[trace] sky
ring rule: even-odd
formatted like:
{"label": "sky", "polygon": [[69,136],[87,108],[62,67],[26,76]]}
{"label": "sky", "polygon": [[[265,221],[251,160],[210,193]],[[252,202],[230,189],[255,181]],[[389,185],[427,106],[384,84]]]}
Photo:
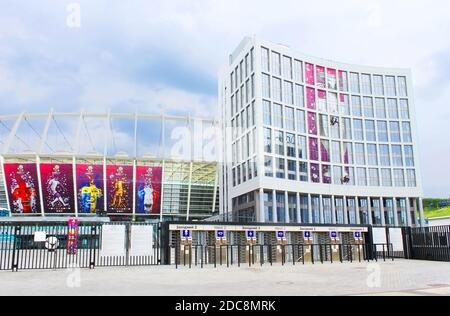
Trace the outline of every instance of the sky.
{"label": "sky", "polygon": [[413,74],[422,176],[425,196],[450,197],[450,142],[447,138],[450,133],[450,46],[450,3],[444,0],[422,1],[385,0],[380,1],[342,0],[338,1],[266,0],[173,0],[157,1],[139,0],[117,1],[96,0],[78,1],[50,0],[0,0],[0,115],[15,113],[24,110],[35,112],[85,110],[91,112],[103,112],[109,109],[116,112],[133,111],[213,117],[217,115],[217,80],[219,69],[226,63],[227,57],[246,35],[255,35],[263,39],[286,45],[305,54],[347,63],[411,69]]}

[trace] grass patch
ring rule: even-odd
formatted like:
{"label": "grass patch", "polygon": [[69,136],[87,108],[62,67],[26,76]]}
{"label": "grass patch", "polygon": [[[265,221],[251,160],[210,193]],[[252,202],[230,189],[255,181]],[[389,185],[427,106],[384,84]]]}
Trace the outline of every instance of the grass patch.
{"label": "grass patch", "polygon": [[430,218],[443,217],[450,216],[450,207],[444,207],[446,208],[436,209],[425,209],[424,212],[426,217],[430,219]]}

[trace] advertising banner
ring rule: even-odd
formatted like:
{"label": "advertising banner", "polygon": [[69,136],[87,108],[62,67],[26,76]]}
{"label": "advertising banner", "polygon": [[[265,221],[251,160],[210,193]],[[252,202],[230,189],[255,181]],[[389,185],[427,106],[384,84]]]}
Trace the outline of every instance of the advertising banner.
{"label": "advertising banner", "polygon": [[67,254],[72,255],[76,255],[78,251],[78,247],[79,227],[79,220],[75,218],[71,218],[68,222],[68,226],[67,247]]}
{"label": "advertising banner", "polygon": [[12,214],[33,214],[41,212],[39,194],[39,190],[37,172],[37,167],[35,163],[4,163],[4,173],[6,180],[7,192],[10,204],[9,206]]}
{"label": "advertising banner", "polygon": [[74,213],[75,206],[74,201],[73,167],[72,164],[41,163],[40,166],[44,207],[44,211],[51,214],[56,213]]}
{"label": "advertising banner", "polygon": [[89,164],[77,164],[76,166],[77,196],[78,210],[80,214],[94,214],[98,211],[104,209],[104,201],[103,196],[104,188],[103,165]]}
{"label": "advertising banner", "polygon": [[137,207],[136,214],[160,214],[161,204],[160,198],[161,196],[162,168],[162,167],[137,166],[136,171],[136,195]]}
{"label": "advertising banner", "polygon": [[132,214],[133,196],[133,166],[125,165],[107,165],[106,169],[107,171],[107,205],[108,213],[119,214]]}

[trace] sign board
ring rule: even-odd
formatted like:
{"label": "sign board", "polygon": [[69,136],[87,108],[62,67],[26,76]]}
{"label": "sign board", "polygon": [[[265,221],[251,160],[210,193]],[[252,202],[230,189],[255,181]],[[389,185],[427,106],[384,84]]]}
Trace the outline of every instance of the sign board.
{"label": "sign board", "polygon": [[253,230],[247,230],[246,235],[246,236],[248,240],[255,239],[256,239],[256,232]]}
{"label": "sign board", "polygon": [[332,240],[336,240],[340,238],[338,238],[338,233],[335,231],[330,231],[330,237]]}
{"label": "sign board", "polygon": [[216,239],[226,239],[225,232],[224,230],[217,230],[216,233]]}
{"label": "sign board", "polygon": [[404,251],[403,244],[403,237],[401,228],[389,228],[389,240],[392,245],[393,249],[393,251],[397,251],[400,252]]}
{"label": "sign board", "polygon": [[181,230],[181,238],[184,239],[192,239],[192,234],[191,230],[186,229],[182,229],[184,230]]}
{"label": "sign board", "polygon": [[59,241],[57,237],[53,236],[48,236],[50,237],[46,238],[45,244],[45,248],[50,251],[54,251],[58,248],[59,244]]}
{"label": "sign board", "polygon": [[354,239],[357,240],[362,240],[362,233],[359,231],[355,231],[353,235],[354,235]]}
{"label": "sign board", "polygon": [[277,239],[286,239],[286,235],[285,231],[277,231]]}
{"label": "sign board", "polygon": [[0,217],[10,217],[11,215],[9,210],[4,209],[0,209]]}
{"label": "sign board", "polygon": [[101,247],[100,256],[125,256],[126,253],[125,248],[125,243],[126,229],[125,225],[102,225],[102,234]]}
{"label": "sign board", "polygon": [[153,256],[153,225],[132,225],[131,228],[131,236],[130,234],[131,239],[130,256]]}
{"label": "sign board", "polygon": [[36,231],[34,234],[34,242],[46,242],[47,236],[46,232],[44,231]]}
{"label": "sign board", "polygon": [[80,224],[79,220],[75,218],[71,218],[68,222],[67,246],[67,253],[69,254],[76,255],[78,251],[78,246],[79,228],[79,224]]}
{"label": "sign board", "polygon": [[312,240],[313,238],[312,239],[312,235],[311,231],[304,231],[303,234],[304,239],[307,240]]}

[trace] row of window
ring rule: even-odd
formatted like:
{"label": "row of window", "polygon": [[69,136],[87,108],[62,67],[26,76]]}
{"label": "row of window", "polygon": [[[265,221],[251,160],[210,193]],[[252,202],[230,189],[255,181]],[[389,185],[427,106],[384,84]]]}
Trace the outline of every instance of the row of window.
{"label": "row of window", "polygon": [[250,102],[252,102],[255,96],[254,74],[251,77],[245,81],[245,85],[243,84],[240,89],[236,90],[236,91],[231,97],[231,115],[232,117],[241,110]]}
{"label": "row of window", "polygon": [[[293,223],[333,224],[333,210],[332,199],[328,197],[312,196],[310,201],[307,195],[300,194],[297,200],[297,193],[291,193],[264,191],[264,222]],[[396,225],[394,217],[397,216],[397,223],[402,226],[408,224],[408,214],[407,199],[382,199],[382,201],[378,198],[346,198],[346,204],[343,198],[336,197],[334,201],[335,219],[337,224],[358,224],[358,216],[360,224],[370,224],[369,216],[373,225],[382,225],[382,215],[386,225]],[[416,212],[410,200],[410,214],[411,224],[416,224]],[[320,204],[322,204],[323,214],[321,219]]]}
{"label": "row of window", "polygon": [[253,103],[249,105],[239,113],[236,117],[232,119],[231,123],[232,131],[232,139],[234,140],[243,134],[249,129],[255,126],[255,102],[251,102]]}
{"label": "row of window", "polygon": [[237,186],[248,181],[249,181],[258,176],[258,170],[257,163],[255,158],[253,158],[232,169],[232,179],[233,187]]}
{"label": "row of window", "polygon": [[257,149],[256,142],[256,128],[247,133],[241,138],[236,141],[236,142],[232,144],[232,164],[234,165],[243,161],[245,161],[256,154]]}
{"label": "row of window", "polygon": [[231,71],[230,78],[231,88],[232,92],[235,90],[253,73],[254,69],[254,51],[253,47],[247,55],[240,61],[232,72]]}
{"label": "row of window", "polygon": [[412,145],[395,145],[368,143],[359,143],[335,141],[330,141],[326,139],[320,139],[293,134],[267,128],[264,128],[264,153],[271,154],[293,158],[306,159],[317,161],[360,165],[387,166],[405,166],[412,167],[415,165],[414,160],[414,150]]}
{"label": "row of window", "polygon": [[407,80],[405,76],[400,76],[386,75],[351,72],[315,65],[297,60],[274,51],[270,51],[268,48],[262,47],[261,55],[262,71],[267,72],[280,77],[302,83],[332,90],[349,91],[353,93],[371,95],[384,96],[382,95],[393,96],[402,96],[406,97],[408,95],[407,86]]}
{"label": "row of window", "polygon": [[417,187],[415,170],[413,169],[370,168],[360,167],[354,168],[354,167],[319,164],[274,157],[272,156],[265,156],[264,161],[264,175],[267,177],[274,177],[280,179],[286,179],[295,181],[342,185],[372,186],[399,187]]}
{"label": "row of window", "polygon": [[[389,142],[399,142],[412,143],[412,138],[411,123],[408,121],[384,121],[379,120],[342,118],[323,114],[317,114],[313,112],[307,112],[289,107],[284,108],[280,105],[275,103],[272,107],[269,102],[264,102],[263,107],[263,124],[267,126],[272,126],[279,129],[284,129],[288,131],[295,131],[302,134],[319,135],[322,137],[328,137],[347,140]],[[237,131],[232,134],[236,135]],[[270,109],[273,108],[273,113]]]}
{"label": "row of window", "polygon": [[[388,98],[351,95],[334,93],[307,87],[305,92],[303,85],[295,84],[294,86],[291,82],[283,81],[273,76],[272,80],[268,74],[262,74],[262,97],[278,102],[303,108],[306,107],[312,110],[316,109],[321,112],[328,112],[335,115],[351,115],[360,117],[377,118],[406,119],[410,118],[408,99]],[[236,103],[232,96],[232,106]]]}

